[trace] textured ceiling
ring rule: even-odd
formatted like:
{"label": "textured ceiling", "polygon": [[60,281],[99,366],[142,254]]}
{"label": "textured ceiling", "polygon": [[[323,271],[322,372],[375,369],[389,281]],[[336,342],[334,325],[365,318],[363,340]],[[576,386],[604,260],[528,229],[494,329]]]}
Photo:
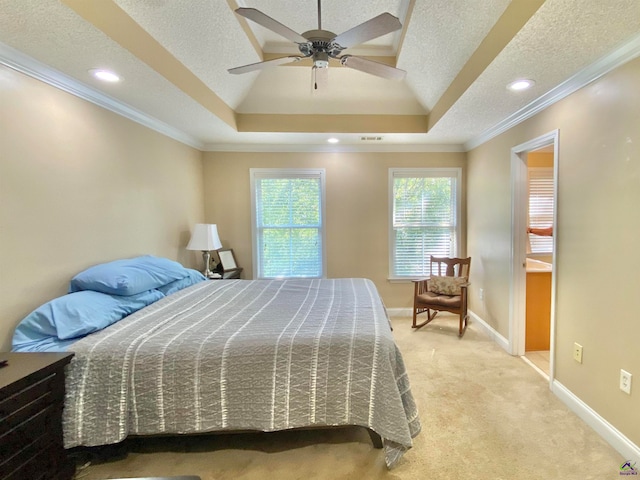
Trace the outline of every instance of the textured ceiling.
{"label": "textured ceiling", "polygon": [[[65,81],[100,92],[111,103],[119,104],[183,141],[203,149],[251,150],[268,146],[337,149],[462,149],[535,104],[625,47],[626,59],[640,54],[640,0],[383,0],[323,1],[322,6],[322,28],[340,34],[385,11],[401,19],[402,29],[345,51],[349,54],[364,56],[408,71],[404,81],[388,80],[330,63],[327,88],[314,91],[310,65],[293,64],[240,75],[230,75],[226,69],[298,52],[295,44],[233,12],[238,7],[254,7],[299,33],[318,28],[317,0],[59,0],[0,0],[0,62],[13,67],[34,61],[40,70],[52,71]],[[124,78],[119,84],[104,84],[89,76],[89,68],[111,68]],[[505,88],[510,81],[524,77],[536,80],[533,89],[515,94]],[[328,147],[325,140],[330,133],[342,140],[338,147]],[[362,136],[382,137],[382,141],[364,142]]]}

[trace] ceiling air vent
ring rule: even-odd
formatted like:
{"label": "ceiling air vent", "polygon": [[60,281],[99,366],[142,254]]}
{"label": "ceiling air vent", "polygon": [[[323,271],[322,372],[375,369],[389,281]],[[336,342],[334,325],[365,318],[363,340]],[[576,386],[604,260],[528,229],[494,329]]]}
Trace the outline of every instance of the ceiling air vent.
{"label": "ceiling air vent", "polygon": [[362,141],[381,141],[383,138],[380,136],[363,136],[359,139]]}

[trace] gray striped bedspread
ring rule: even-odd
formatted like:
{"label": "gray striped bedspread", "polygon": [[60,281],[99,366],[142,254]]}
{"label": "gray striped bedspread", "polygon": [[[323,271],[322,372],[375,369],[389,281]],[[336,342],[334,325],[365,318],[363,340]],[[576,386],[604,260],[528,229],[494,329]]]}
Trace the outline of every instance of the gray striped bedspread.
{"label": "gray striped bedspread", "polygon": [[242,430],[272,431],[305,427],[355,425],[372,429],[382,438],[387,466],[392,467],[412,444],[412,438],[420,432],[420,423],[403,360],[393,338],[385,308],[373,283],[366,279],[327,279],[319,280],[232,280],[203,282],[169,296],[99,332],[83,338],[68,348],[76,354],[67,370],[67,390],[64,413],[65,447],[106,445],[119,442],[129,435],[177,434]]}

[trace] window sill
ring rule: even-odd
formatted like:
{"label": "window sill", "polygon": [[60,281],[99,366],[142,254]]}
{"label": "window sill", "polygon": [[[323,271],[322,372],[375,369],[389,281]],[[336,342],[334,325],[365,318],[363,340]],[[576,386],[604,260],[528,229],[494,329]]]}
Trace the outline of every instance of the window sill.
{"label": "window sill", "polygon": [[407,278],[389,277],[391,278],[387,278],[388,283],[411,283],[415,280],[419,278],[423,278],[425,277]]}

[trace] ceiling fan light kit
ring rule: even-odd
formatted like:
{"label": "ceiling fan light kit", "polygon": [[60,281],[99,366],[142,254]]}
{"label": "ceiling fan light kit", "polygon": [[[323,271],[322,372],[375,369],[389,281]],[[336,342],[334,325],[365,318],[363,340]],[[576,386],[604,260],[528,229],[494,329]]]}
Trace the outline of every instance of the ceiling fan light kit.
{"label": "ceiling fan light kit", "polygon": [[318,0],[318,29],[309,31],[299,34],[281,23],[254,8],[237,8],[236,13],[280,35],[297,44],[302,56],[288,56],[242,66],[227,70],[232,74],[241,74],[266,68],[294,62],[306,58],[311,58],[313,62],[313,75],[317,75],[318,69],[328,69],[330,57],[339,60],[342,66],[384,78],[396,80],[402,80],[406,75],[406,71],[361,57],[350,55],[341,55],[343,50],[393,32],[402,28],[399,19],[387,12],[381,14],[339,35],[321,28],[321,2]]}
{"label": "ceiling fan light kit", "polygon": [[321,51],[317,51],[319,52],[314,52],[312,57],[313,59],[313,63],[314,67],[319,68],[328,68],[329,64],[329,55],[325,52]]}

